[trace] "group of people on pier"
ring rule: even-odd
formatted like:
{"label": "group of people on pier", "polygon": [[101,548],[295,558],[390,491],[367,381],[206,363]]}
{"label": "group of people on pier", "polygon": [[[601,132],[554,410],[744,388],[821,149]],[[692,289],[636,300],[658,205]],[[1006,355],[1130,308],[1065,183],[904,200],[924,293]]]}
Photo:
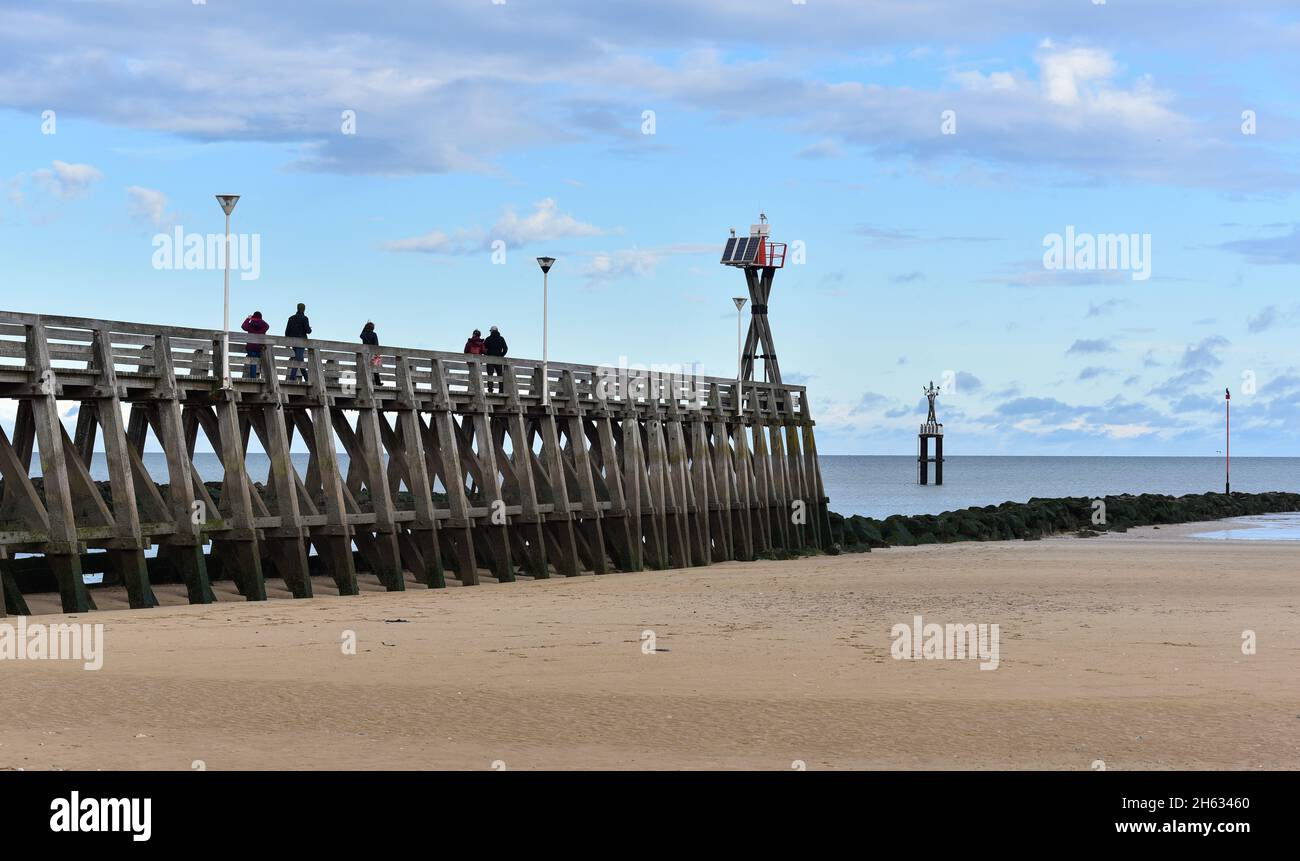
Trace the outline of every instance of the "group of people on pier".
{"label": "group of people on pier", "polygon": [[[496,325],[492,325],[487,339],[482,337],[480,330],[475,329],[465,345],[463,353],[473,355],[483,355],[493,357],[505,357],[509,346]],[[305,304],[300,302],[294,314],[288,318],[284,333],[284,337],[306,339],[312,331]],[[254,336],[266,335],[270,328],[261,311],[255,311],[242,322],[242,330]],[[306,382],[308,370],[300,365],[305,359],[305,347],[292,347],[295,364],[290,370],[288,378],[292,382],[300,377]],[[379,341],[373,321],[367,321],[359,335],[361,343],[371,346],[379,346]],[[246,357],[260,360],[266,344],[250,339],[246,344]],[[382,385],[379,370],[382,363],[379,354],[371,357],[374,385]],[[487,364],[488,377],[501,377],[504,367],[498,364]],[[258,377],[259,360],[247,364],[247,375],[251,380]],[[500,381],[488,380],[488,391],[499,391]]]}

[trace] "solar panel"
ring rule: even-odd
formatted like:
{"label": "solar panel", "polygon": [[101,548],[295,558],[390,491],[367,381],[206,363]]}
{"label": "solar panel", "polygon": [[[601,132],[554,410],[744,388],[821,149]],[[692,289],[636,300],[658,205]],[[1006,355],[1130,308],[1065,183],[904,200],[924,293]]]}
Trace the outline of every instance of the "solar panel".
{"label": "solar panel", "polygon": [[745,237],[740,240],[737,245],[736,252],[733,257],[733,263],[746,263],[748,256],[748,249],[752,241],[752,237]]}
{"label": "solar panel", "polygon": [[731,262],[736,245],[738,241],[738,237],[730,237],[727,242],[722,257],[721,262],[725,264]]}
{"label": "solar panel", "polygon": [[762,248],[763,236],[750,236],[748,237],[735,237],[728,239],[723,254],[721,262],[728,265],[745,266],[754,265]]}

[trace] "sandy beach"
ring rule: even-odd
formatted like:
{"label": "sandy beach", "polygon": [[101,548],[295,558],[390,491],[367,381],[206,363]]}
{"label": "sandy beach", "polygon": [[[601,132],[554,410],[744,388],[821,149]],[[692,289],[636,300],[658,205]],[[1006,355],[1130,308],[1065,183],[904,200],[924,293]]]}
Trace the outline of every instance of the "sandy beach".
{"label": "sandy beach", "polygon": [[[1188,535],[1224,524],[1194,524],[1099,537],[897,548],[865,554],[532,582],[251,604],[229,599],[208,607],[169,606],[147,611],[109,610],[73,619],[105,624],[105,666],[91,673],[74,661],[0,661],[0,769],[792,769],[1067,769],[1211,769],[1300,768],[1300,547],[1293,542],[1202,541]],[[998,669],[982,672],[978,660],[894,660],[890,628],[919,614],[929,623],[998,623],[1001,637]],[[1257,654],[1241,652],[1246,629],[1257,634]],[[356,633],[356,654],[343,653],[348,631]],[[30,620],[50,623],[70,618],[51,614]],[[647,630],[659,651],[642,650]]]}

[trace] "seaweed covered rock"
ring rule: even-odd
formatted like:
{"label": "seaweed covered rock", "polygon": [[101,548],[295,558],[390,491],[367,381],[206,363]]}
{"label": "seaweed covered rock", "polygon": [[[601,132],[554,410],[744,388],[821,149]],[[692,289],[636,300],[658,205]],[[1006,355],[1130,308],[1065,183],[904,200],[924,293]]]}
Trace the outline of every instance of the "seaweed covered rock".
{"label": "seaweed covered rock", "polygon": [[1174,524],[1270,513],[1300,512],[1300,494],[1283,492],[1221,494],[1217,493],[1189,494],[1178,497],[1154,494],[1126,494],[1102,497],[1032,498],[1024,503],[1009,502],[930,515],[892,515],[882,520],[854,515],[847,518],[832,512],[832,538],[847,552],[873,547],[906,546],[963,541],[1012,540],[1035,540],[1045,536],[1070,533],[1086,538],[1105,532],[1124,532],[1135,526]]}

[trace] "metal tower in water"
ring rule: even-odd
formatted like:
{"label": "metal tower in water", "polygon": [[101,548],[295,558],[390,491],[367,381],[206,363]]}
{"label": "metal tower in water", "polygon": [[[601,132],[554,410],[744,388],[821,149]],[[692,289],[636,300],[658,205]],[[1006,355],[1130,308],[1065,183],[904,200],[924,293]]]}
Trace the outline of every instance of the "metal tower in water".
{"label": "metal tower in water", "polygon": [[749,237],[737,237],[733,227],[720,263],[744,269],[751,302],[751,322],[741,356],[741,381],[753,381],[755,377],[755,361],[760,358],[764,360],[764,381],[781,385],[781,377],[768,316],[768,307],[775,271],[785,265],[786,243],[775,243],[770,240],[770,226],[765,215],[760,213],[758,224],[751,225]]}
{"label": "metal tower in water", "polygon": [[[935,410],[935,401],[941,390],[931,382],[929,386],[922,391],[928,398],[928,413],[926,421],[921,425],[918,435],[918,483],[925,486],[928,482],[929,463],[935,463],[935,485],[943,485],[943,424],[937,421]],[[929,457],[929,441],[932,437],[935,441],[935,456]]]}

